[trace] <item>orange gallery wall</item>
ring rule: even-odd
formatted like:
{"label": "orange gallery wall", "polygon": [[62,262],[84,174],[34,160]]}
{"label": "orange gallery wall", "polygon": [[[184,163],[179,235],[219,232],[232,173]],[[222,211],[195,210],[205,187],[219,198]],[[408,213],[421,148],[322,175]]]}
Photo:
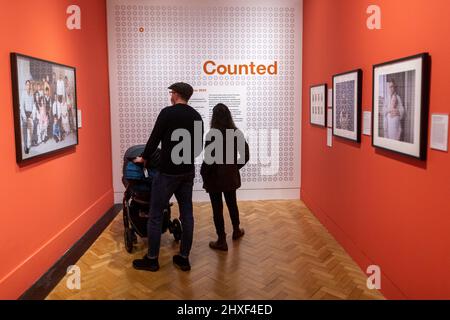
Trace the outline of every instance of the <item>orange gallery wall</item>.
{"label": "orange gallery wall", "polygon": [[[303,128],[302,159],[302,188],[301,197],[365,272],[371,264],[380,266],[382,273],[382,292],[386,297],[395,299],[438,298],[450,299],[450,213],[450,154],[428,149],[428,160],[423,162],[386,152],[379,151],[371,146],[371,137],[363,135],[361,145],[334,138],[332,148],[326,147],[326,129],[310,126],[309,121],[309,85],[326,82],[332,85],[332,75],[358,68],[363,68],[363,110],[372,111],[372,65],[428,51],[432,58],[430,113],[450,113],[450,42],[448,38],[450,31],[450,0],[344,0],[304,0]],[[367,7],[373,4],[380,5],[382,16],[382,31],[369,31],[366,26]]]}
{"label": "orange gallery wall", "polygon": [[[0,0],[0,140],[0,171],[1,181],[0,204],[0,299],[16,299],[53,265],[113,204],[108,77],[107,58],[106,7],[105,0],[41,0],[37,1],[23,0],[8,1]],[[72,66],[77,68],[77,88],[79,109],[83,111],[82,126],[79,132],[79,146],[20,168],[15,161],[15,150],[10,63],[10,52],[16,52]],[[81,30],[69,31],[66,27],[66,8],[73,3],[81,7]]]}

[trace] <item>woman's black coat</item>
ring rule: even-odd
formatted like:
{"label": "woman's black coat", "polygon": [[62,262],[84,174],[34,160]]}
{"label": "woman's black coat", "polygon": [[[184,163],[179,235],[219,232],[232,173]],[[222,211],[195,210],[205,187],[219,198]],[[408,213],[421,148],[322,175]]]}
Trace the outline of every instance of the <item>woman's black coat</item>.
{"label": "woman's black coat", "polygon": [[[223,160],[222,164],[215,163],[211,164],[208,164],[204,161],[201,168],[201,173],[203,180],[203,187],[208,193],[212,193],[234,191],[240,188],[241,184],[241,179],[239,170],[249,161],[249,147],[241,131],[237,131],[238,135],[233,140],[234,160],[230,163],[226,163],[227,155],[226,151],[227,141],[225,132],[222,132],[223,140]],[[208,141],[208,133],[205,145],[205,150],[213,141]],[[238,144],[238,139],[242,139],[242,143]],[[238,153],[239,155],[239,161],[238,158]]]}

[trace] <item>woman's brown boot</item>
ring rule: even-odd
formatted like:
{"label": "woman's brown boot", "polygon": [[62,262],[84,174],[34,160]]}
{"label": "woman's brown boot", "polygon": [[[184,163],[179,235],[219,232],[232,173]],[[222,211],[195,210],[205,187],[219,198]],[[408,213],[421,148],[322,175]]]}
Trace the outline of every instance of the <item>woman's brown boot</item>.
{"label": "woman's brown boot", "polygon": [[237,228],[235,229],[234,229],[232,237],[233,240],[236,240],[240,238],[245,235],[245,230],[241,228]]}
{"label": "woman's brown boot", "polygon": [[224,236],[219,236],[218,240],[214,242],[215,241],[211,241],[209,244],[210,248],[215,249],[213,250],[228,251],[228,246],[226,240],[226,235]]}

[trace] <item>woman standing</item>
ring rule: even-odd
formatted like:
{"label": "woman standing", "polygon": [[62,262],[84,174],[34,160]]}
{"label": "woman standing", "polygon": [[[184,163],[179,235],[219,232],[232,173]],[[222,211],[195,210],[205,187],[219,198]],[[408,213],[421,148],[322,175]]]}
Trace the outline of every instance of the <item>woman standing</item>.
{"label": "woman standing", "polygon": [[40,97],[39,99],[38,106],[38,112],[37,116],[38,120],[38,130],[37,128],[38,136],[38,144],[39,144],[46,141],[47,139],[48,119],[48,118],[45,101],[44,97]]}
{"label": "woman standing", "polygon": [[387,82],[388,86],[389,98],[387,99],[387,103],[385,115],[385,131],[387,131],[385,135],[388,139],[392,139],[397,141],[401,141],[402,133],[402,121],[404,117],[405,111],[401,98],[397,92],[397,88],[396,84],[393,79]]}
{"label": "woman standing", "polygon": [[202,165],[201,174],[204,182],[203,187],[209,194],[212,206],[214,222],[218,239],[217,241],[210,242],[209,246],[213,249],[227,251],[228,249],[224,224],[222,194],[224,195],[233,227],[233,240],[237,240],[243,236],[245,232],[240,227],[239,211],[236,196],[236,190],[240,188],[241,184],[241,179],[239,170],[249,161],[249,148],[243,134],[235,125],[230,111],[226,105],[219,104],[214,107],[211,122],[211,129],[206,136],[205,153],[205,159]]}

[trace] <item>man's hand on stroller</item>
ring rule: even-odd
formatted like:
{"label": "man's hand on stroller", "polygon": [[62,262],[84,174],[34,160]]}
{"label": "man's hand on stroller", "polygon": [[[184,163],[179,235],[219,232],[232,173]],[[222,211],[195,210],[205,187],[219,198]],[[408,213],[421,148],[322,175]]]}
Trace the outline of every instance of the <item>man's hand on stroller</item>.
{"label": "man's hand on stroller", "polygon": [[139,164],[144,164],[145,162],[144,158],[142,157],[136,157],[133,161],[134,163]]}

